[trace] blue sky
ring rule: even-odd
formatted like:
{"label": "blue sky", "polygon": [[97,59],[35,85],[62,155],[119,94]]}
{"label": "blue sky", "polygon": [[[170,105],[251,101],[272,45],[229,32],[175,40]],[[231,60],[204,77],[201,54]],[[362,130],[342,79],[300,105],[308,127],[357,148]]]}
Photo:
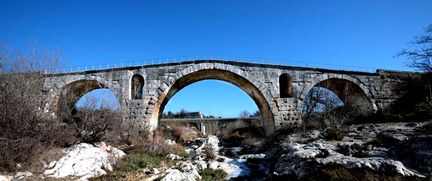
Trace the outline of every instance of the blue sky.
{"label": "blue sky", "polygon": [[0,42],[24,50],[32,43],[51,49],[59,49],[65,67],[101,64],[110,64],[154,58],[208,55],[245,56],[285,60],[285,64],[300,64],[327,67],[340,64],[345,69],[364,67],[404,70],[409,70],[403,57],[394,57],[401,49],[409,47],[408,42],[421,33],[423,28],[432,23],[432,0],[382,0],[378,1],[358,0],[343,1],[339,0],[306,1],[302,0],[259,1],[255,0],[222,0],[216,1],[198,0],[170,1],[166,0],[150,1],[109,1],[21,0],[0,0]]}

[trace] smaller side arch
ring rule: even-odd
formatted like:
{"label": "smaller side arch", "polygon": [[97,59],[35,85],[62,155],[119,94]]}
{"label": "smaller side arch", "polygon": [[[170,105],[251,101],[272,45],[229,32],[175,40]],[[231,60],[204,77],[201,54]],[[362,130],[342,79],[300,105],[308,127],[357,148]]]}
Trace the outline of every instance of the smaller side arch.
{"label": "smaller side arch", "polygon": [[[72,101],[74,103],[84,94],[95,89],[102,88],[110,89],[114,94],[122,107],[122,100],[118,91],[114,85],[102,78],[97,76],[79,75],[78,76],[58,77],[54,79],[52,78],[45,81],[53,82],[51,83],[57,82],[57,85],[52,87],[48,96],[48,101],[44,108],[44,112],[50,114],[54,116],[59,116],[58,113],[62,111],[61,109],[72,105]],[[67,103],[61,102],[67,99]],[[72,96],[68,96],[73,92]]]}
{"label": "smaller side arch", "polygon": [[293,97],[292,88],[292,80],[291,76],[287,73],[284,73],[279,76],[279,81],[280,97],[282,98],[286,98]]}
{"label": "smaller side arch", "polygon": [[136,74],[132,76],[131,81],[131,86],[130,91],[131,99],[143,99],[143,92],[144,82],[144,78],[143,76],[139,74]]}
{"label": "smaller side arch", "polygon": [[[305,86],[302,93],[299,95],[299,99],[298,106],[301,112],[303,101],[308,93],[310,92],[313,87],[317,86],[326,88],[336,93],[344,102],[349,101],[350,103],[361,102],[366,103],[367,101],[369,105],[362,107],[374,112],[377,111],[377,107],[374,100],[373,100],[369,89],[358,79],[348,75],[333,74],[329,73],[330,74],[322,74],[312,79],[311,83]],[[342,90],[348,88],[356,90],[351,90],[351,92],[356,94],[350,97],[350,93],[347,93],[347,90]],[[359,98],[364,100],[359,102]]]}

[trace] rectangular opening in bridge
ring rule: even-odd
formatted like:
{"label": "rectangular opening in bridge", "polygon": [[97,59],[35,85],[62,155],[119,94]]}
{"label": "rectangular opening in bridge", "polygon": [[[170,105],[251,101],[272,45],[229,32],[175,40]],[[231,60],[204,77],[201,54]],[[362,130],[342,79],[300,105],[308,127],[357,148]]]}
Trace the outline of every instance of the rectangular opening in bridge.
{"label": "rectangular opening in bridge", "polygon": [[283,98],[287,98],[292,97],[292,80],[290,75],[286,73],[284,73],[280,75],[279,79],[280,93],[280,97]]}

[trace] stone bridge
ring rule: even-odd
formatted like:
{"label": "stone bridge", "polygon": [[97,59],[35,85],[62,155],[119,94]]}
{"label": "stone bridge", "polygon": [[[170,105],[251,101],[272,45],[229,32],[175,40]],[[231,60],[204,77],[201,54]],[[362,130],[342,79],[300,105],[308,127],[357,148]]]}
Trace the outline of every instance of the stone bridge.
{"label": "stone bridge", "polygon": [[125,111],[124,118],[143,127],[153,129],[159,125],[159,120],[166,104],[177,92],[188,85],[201,80],[214,79],[225,81],[236,85],[248,94],[256,103],[261,113],[262,124],[267,134],[271,133],[282,126],[295,126],[301,122],[301,111],[304,98],[314,86],[327,88],[335,93],[346,105],[357,106],[365,113],[387,109],[402,93],[398,88],[403,82],[402,77],[409,73],[378,70],[375,73],[286,66],[215,60],[198,60],[176,63],[169,63],[127,67],[69,73],[49,74],[44,83],[44,90],[47,94],[49,102],[44,109],[58,116],[70,110],[82,95],[94,89],[105,88],[112,90],[120,102],[121,108]]}

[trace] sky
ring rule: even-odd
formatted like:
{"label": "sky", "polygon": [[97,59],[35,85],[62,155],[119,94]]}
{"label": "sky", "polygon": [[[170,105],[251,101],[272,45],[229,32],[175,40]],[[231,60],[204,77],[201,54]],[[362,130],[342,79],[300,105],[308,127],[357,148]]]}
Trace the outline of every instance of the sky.
{"label": "sky", "polygon": [[[64,67],[115,64],[168,57],[182,57],[202,55],[216,55],[234,57],[256,57],[270,62],[317,67],[372,71],[376,68],[398,70],[410,70],[404,57],[395,57],[402,48],[411,48],[409,43],[416,36],[423,32],[423,28],[432,23],[432,1],[428,0],[352,0],[348,1],[334,0],[307,1],[303,0],[271,0],[267,1],[249,0],[220,0],[216,1],[204,0],[189,0],[127,1],[77,0],[73,1],[59,0],[0,0],[0,43],[26,51],[31,46],[41,46],[50,50],[58,50]],[[228,88],[223,83],[215,90]],[[214,82],[210,85],[220,85]],[[183,95],[195,95],[189,93]],[[177,96],[184,94],[180,92]]]}

